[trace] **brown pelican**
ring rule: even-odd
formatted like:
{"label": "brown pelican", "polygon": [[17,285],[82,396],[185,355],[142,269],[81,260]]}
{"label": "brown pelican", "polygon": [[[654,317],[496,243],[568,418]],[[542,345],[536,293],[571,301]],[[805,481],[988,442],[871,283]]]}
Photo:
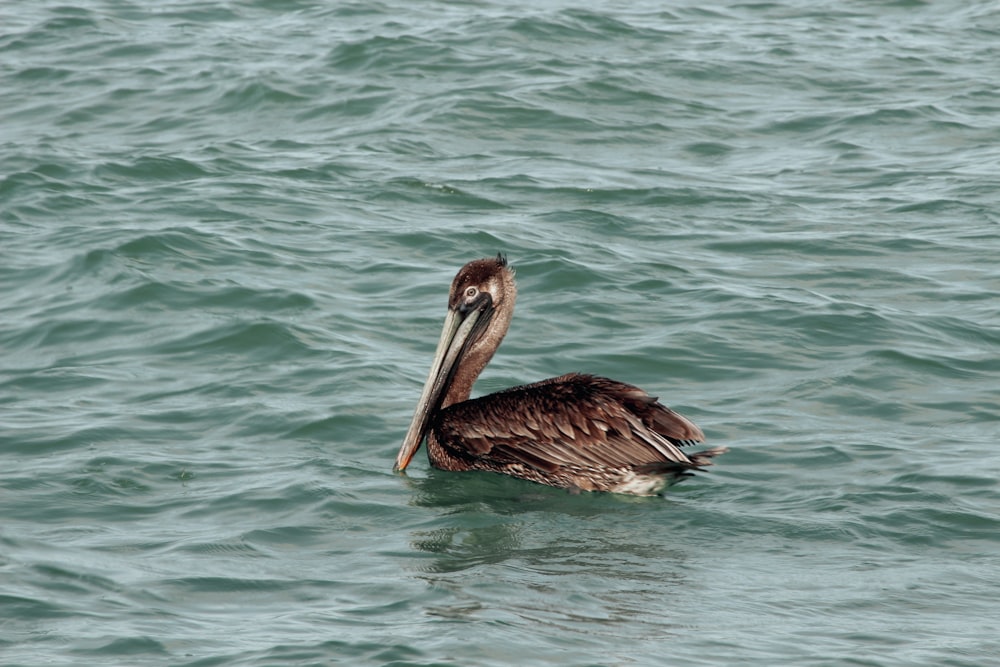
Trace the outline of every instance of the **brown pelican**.
{"label": "brown pelican", "polygon": [[472,385],[497,350],[509,327],[516,297],[514,273],[500,254],[494,259],[476,259],[460,269],[452,283],[445,323],[423,391],[393,469],[404,470],[426,437],[431,465],[449,471],[482,470],[496,472],[539,483],[576,490],[603,491],[644,495],[658,493],[665,485],[707,465],[726,448],[714,448],[687,455],[679,447],[703,441],[703,433],[694,423],[663,405],[638,387],[606,378],[572,373],[469,400]]}

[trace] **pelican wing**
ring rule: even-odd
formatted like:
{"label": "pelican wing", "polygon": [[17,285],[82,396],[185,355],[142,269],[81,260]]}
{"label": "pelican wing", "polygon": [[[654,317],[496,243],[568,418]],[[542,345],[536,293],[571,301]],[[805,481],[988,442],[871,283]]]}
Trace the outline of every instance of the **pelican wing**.
{"label": "pelican wing", "polygon": [[576,466],[617,468],[671,464],[694,467],[707,464],[707,459],[687,456],[679,447],[703,440],[703,434],[695,424],[666,407],[637,387],[596,376],[571,374],[515,388],[453,405],[442,412],[434,431],[441,445],[454,455],[463,458],[488,458],[497,462],[518,462],[551,473],[563,466]]}

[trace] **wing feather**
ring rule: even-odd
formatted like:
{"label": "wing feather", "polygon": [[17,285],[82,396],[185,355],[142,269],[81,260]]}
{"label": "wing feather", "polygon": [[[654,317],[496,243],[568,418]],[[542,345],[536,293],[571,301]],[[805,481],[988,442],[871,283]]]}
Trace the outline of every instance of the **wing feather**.
{"label": "wing feather", "polygon": [[600,377],[573,374],[511,389],[453,405],[439,413],[434,429],[436,437],[443,447],[459,457],[488,458],[499,463],[515,461],[547,472],[566,466],[629,468],[671,463],[694,467],[699,465],[680,450],[679,446],[703,440],[702,431],[689,420],[666,407],[637,387]]}

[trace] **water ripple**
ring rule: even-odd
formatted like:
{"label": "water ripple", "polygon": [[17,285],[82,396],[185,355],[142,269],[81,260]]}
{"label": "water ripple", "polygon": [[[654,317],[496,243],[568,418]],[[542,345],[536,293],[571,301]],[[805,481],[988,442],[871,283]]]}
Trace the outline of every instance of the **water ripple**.
{"label": "water ripple", "polygon": [[[151,8],[127,3],[27,4],[5,18],[0,190],[0,286],[3,294],[0,446],[6,662],[226,665],[349,662],[353,664],[638,664],[757,664],[982,664],[1000,652],[988,619],[996,617],[997,467],[997,177],[996,7],[988,1],[821,5],[793,2],[572,7],[564,4],[249,3],[220,7],[175,0]],[[660,499],[571,494],[488,474],[448,475],[419,461],[402,477],[390,467],[434,350],[451,278],[465,260],[505,252],[517,270],[520,292],[511,332],[478,386],[484,392],[575,370],[605,374],[641,385],[702,425],[711,443],[731,447],[719,465]]]}

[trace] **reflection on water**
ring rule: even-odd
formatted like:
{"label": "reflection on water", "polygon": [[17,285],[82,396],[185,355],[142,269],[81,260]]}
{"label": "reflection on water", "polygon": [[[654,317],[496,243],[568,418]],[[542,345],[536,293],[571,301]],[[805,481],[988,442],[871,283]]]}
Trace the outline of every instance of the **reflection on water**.
{"label": "reflection on water", "polygon": [[[576,494],[487,473],[450,473],[432,470],[426,478],[408,480],[414,492],[413,504],[440,510],[432,524],[411,531],[410,545],[433,558],[421,561],[415,575],[445,597],[445,604],[439,596],[423,610],[427,615],[450,619],[494,620],[523,626],[524,631],[575,637],[575,642],[587,637],[655,637],[669,632],[684,619],[670,619],[670,599],[689,595],[688,556],[683,549],[669,544],[671,524],[686,524],[682,506],[662,498],[641,498],[603,494]],[[661,530],[649,530],[650,522],[659,524]]]}
{"label": "reflection on water", "polygon": [[433,572],[458,572],[489,563],[500,563],[518,556],[520,542],[518,538],[519,526],[515,523],[498,523],[494,525],[474,528],[460,527],[441,528],[429,531],[417,531],[413,533],[412,546],[416,549],[438,555],[426,570]]}

